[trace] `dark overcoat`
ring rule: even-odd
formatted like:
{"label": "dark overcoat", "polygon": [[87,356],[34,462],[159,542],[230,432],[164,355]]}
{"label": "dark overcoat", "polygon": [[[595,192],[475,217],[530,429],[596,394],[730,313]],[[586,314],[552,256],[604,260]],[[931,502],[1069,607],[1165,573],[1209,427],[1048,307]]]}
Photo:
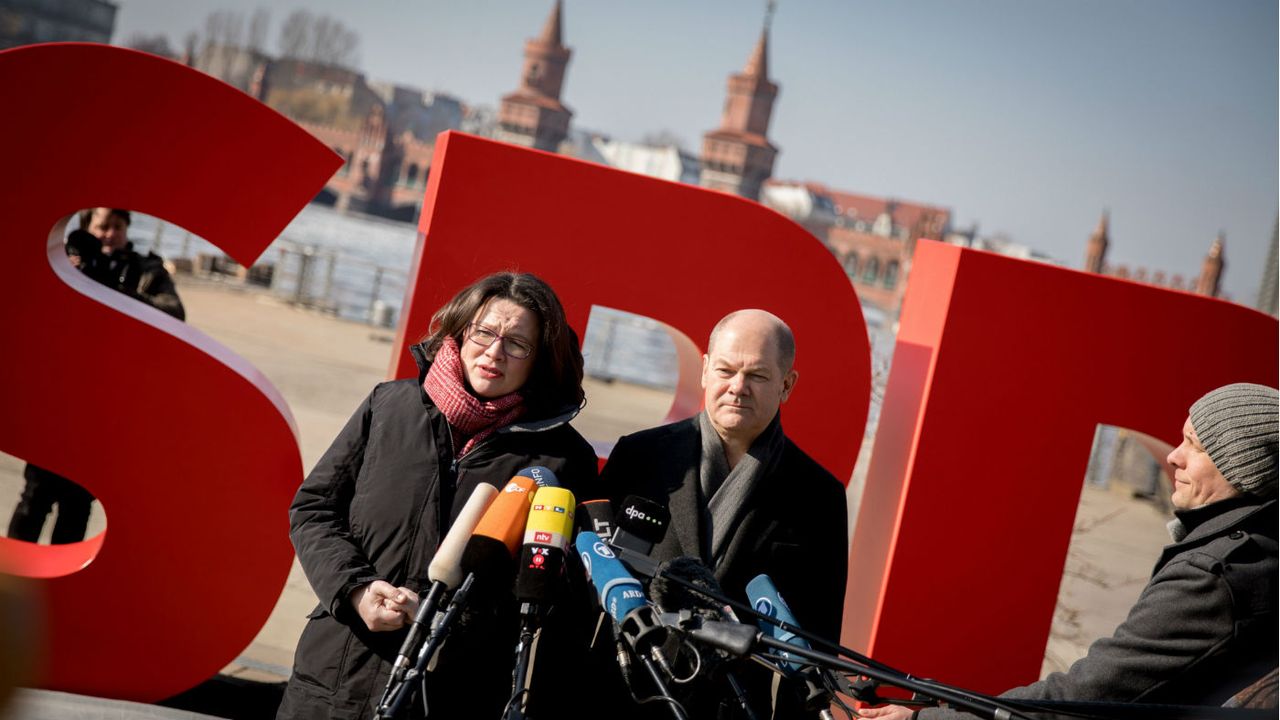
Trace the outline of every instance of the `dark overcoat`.
{"label": "dark overcoat", "polygon": [[[847,571],[848,544],[845,487],[787,438],[781,459],[748,499],[745,515],[721,562],[713,569],[727,596],[746,603],[746,584],[758,574],[767,573],[791,608],[802,628],[835,642],[839,642]],[[699,476],[702,441],[697,417],[622,437],[613,450],[600,481],[617,503],[632,493],[668,506],[673,519],[663,540],[653,549],[653,558],[660,562],[682,556],[707,558],[704,534],[707,502],[700,491]],[[755,675],[751,694],[753,708],[767,709],[768,688],[758,687],[762,676]]]}
{"label": "dark overcoat", "polygon": [[[590,445],[567,423],[572,414],[515,423],[485,439],[455,464],[450,434],[445,418],[422,389],[420,377],[377,384],[299,488],[290,511],[291,538],[306,576],[319,599],[296,647],[294,668],[278,718],[370,718],[385,686],[390,669],[406,631],[371,632],[357,616],[348,599],[353,589],[379,579],[423,593],[429,587],[428,568],[438,544],[480,482],[500,487],[519,471],[536,464],[550,468],[577,497],[597,497],[597,459]],[[481,598],[473,593],[461,626],[449,637],[427,682],[431,718],[499,717],[511,693],[517,615],[512,596]],[[545,673],[555,669],[549,661],[535,668]],[[550,644],[569,639],[552,632]],[[412,715],[422,715],[420,702]]]}

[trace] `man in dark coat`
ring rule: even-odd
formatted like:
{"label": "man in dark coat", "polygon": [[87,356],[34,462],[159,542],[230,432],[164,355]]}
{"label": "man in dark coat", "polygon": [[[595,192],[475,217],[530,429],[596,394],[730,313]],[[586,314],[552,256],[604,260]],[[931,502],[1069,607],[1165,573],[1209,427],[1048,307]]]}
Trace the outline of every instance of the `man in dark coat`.
{"label": "man in dark coat", "polygon": [[[847,513],[843,485],[783,434],[779,408],[793,390],[799,374],[794,370],[795,343],[790,329],[778,317],[761,310],[743,310],[728,315],[713,329],[703,361],[704,411],[693,418],[620,438],[600,479],[615,500],[633,493],[669,506],[672,525],[651,555],[660,562],[683,556],[701,559],[712,571],[728,596],[746,602],[745,586],[756,574],[768,574],[793,610],[801,626],[835,642],[839,640],[847,566]],[[722,678],[688,698],[690,717],[707,717],[727,713],[730,703],[720,704],[728,685]],[[754,666],[741,670],[752,708],[761,713],[771,705],[772,677]],[[778,715],[799,713],[799,703],[793,688],[785,685],[779,695]],[[649,714],[661,715],[666,709],[658,705]]]}
{"label": "man in dark coat", "polygon": [[[1169,524],[1174,543],[1163,549],[1147,587],[1113,636],[1095,641],[1087,654],[1064,673],[1054,673],[1039,682],[1003,693],[1002,697],[1027,700],[1098,701],[1221,706],[1277,667],[1277,433],[1280,400],[1275,389],[1253,384],[1233,384],[1212,391],[1193,404],[1184,426],[1182,443],[1167,456],[1175,478],[1172,496],[1176,519]],[[972,716],[944,709],[909,710],[892,706],[861,711],[862,717],[941,719],[966,718]]]}

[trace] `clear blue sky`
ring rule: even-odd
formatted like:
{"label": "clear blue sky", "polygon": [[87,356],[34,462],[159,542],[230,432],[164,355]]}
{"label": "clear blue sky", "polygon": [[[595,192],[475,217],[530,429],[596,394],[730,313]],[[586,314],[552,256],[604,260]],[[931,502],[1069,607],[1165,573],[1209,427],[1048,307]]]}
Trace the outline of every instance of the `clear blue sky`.
{"label": "clear blue sky", "polygon": [[[771,35],[770,75],[782,87],[770,134],[781,150],[774,177],[820,181],[840,189],[951,207],[958,226],[978,222],[983,233],[1001,232],[1078,268],[1102,208],[1112,209],[1111,261],[1194,276],[1215,233],[1227,232],[1226,289],[1236,300],[1253,303],[1278,205],[1277,2],[1269,0],[780,0]],[[765,3],[746,0],[566,0],[564,30],[572,55],[563,100],[575,110],[574,124],[634,141],[651,132],[670,130],[696,150],[702,133],[718,125],[727,74],[742,68],[759,33]],[[315,0],[272,3],[268,50],[274,50],[282,20],[297,6],[337,17],[361,36],[361,69],[370,77],[451,93],[470,103],[493,105],[518,83],[524,39],[538,34],[553,0],[419,0],[415,2]],[[249,12],[263,0],[119,0],[115,41],[122,43],[135,33],[166,33],[175,47],[215,9]]]}

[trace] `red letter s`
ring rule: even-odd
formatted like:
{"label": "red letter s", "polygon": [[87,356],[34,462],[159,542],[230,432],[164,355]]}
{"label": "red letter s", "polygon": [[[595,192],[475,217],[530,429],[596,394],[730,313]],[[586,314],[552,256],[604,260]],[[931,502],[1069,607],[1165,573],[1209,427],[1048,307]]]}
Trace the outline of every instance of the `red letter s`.
{"label": "red letter s", "polygon": [[49,548],[0,538],[0,570],[39,578],[48,622],[42,687],[147,701],[170,696],[212,675],[251,641],[276,602],[291,564],[285,513],[302,471],[295,430],[284,401],[255,369],[195,329],[90,281],[72,270],[63,256],[61,218],[89,205],[130,208],[165,218],[209,239],[245,265],[251,264],[341,162],[306,133],[246,95],[189,68],[140,53],[103,46],[67,44],[26,47],[0,53],[0,93],[9,109],[0,126],[9,143],[0,197],[9,272],[0,289],[0,331],[7,340],[0,380],[0,449],[77,480],[99,498],[109,516],[109,533],[77,545]]}

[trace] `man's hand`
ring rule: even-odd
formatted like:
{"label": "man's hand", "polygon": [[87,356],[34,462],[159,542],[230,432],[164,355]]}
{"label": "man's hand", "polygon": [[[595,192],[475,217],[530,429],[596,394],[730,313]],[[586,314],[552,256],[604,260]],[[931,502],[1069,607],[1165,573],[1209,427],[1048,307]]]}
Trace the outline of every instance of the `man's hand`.
{"label": "man's hand", "polygon": [[370,630],[378,632],[397,630],[410,621],[416,612],[419,598],[413,591],[403,587],[398,588],[385,581],[379,580],[353,590],[350,596],[352,606]]}
{"label": "man's hand", "polygon": [[876,708],[864,708],[857,711],[858,717],[867,718],[884,718],[890,720],[907,720],[912,717],[913,711],[912,709],[899,705],[888,705]]}

